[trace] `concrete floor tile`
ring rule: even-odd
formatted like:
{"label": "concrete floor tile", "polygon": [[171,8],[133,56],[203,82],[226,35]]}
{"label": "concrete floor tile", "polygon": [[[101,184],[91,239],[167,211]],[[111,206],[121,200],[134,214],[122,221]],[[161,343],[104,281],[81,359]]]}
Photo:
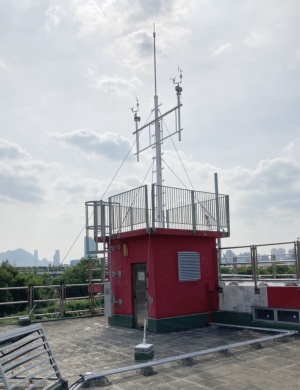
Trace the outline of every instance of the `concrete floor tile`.
{"label": "concrete floor tile", "polygon": [[[155,366],[156,375],[145,377],[135,371],[109,376],[108,379],[113,383],[107,389],[112,390],[159,389],[173,390],[180,389],[257,390],[283,390],[300,388],[300,365],[298,358],[300,347],[300,337],[292,336],[287,343],[268,342],[263,344],[263,349],[256,350],[246,346],[232,350],[227,356],[216,353],[195,358],[195,364],[191,366],[183,366],[176,362]],[[55,357],[59,368],[64,378],[68,379],[70,385],[78,379],[80,374],[87,372],[99,372],[125,366],[131,366],[137,364],[134,360],[134,347],[142,341],[143,333],[139,330],[108,326],[106,317],[90,317],[74,320],[54,321],[42,323],[43,328]],[[184,354],[188,351],[192,352],[254,338],[265,336],[265,332],[247,331],[212,326],[186,331],[174,332],[167,334],[147,334],[147,341],[154,344],[155,359]],[[0,332],[16,328],[16,325],[0,326]]]}

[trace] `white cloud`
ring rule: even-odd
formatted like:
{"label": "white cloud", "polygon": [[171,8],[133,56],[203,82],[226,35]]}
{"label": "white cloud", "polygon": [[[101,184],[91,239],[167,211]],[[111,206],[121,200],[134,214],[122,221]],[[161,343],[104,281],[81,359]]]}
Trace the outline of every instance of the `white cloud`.
{"label": "white cloud", "polygon": [[0,60],[0,69],[6,70],[10,69],[9,68],[8,64],[1,59]]}
{"label": "white cloud", "polygon": [[86,38],[96,34],[111,34],[112,41],[116,37],[133,31],[131,26],[136,25],[145,26],[145,24],[152,26],[154,22],[158,24],[162,19],[164,24],[168,23],[168,28],[172,28],[172,23],[177,23],[177,26],[174,27],[174,32],[182,27],[178,23],[187,16],[186,3],[182,0],[175,0],[171,2],[166,0],[154,0],[145,2],[140,0],[108,0],[99,2],[95,0],[71,0],[74,7],[75,19],[79,26],[79,37]]}
{"label": "white cloud", "polygon": [[297,138],[288,144],[284,149],[284,151],[287,155],[289,157],[295,161],[300,165],[300,152],[299,154],[300,146],[300,138]]}
{"label": "white cloud", "polygon": [[50,137],[65,144],[70,146],[74,146],[80,149],[84,152],[87,157],[91,154],[99,156],[104,156],[109,159],[114,160],[118,160],[123,159],[131,147],[130,142],[128,139],[116,133],[107,132],[100,134],[88,129],[81,129],[66,133],[49,133]]}
{"label": "white cloud", "polygon": [[25,150],[15,143],[9,141],[5,139],[0,139],[0,159],[10,159],[15,160],[13,159],[27,158],[29,155]]}
{"label": "white cloud", "polygon": [[48,201],[51,190],[50,185],[46,185],[47,180],[51,181],[53,176],[55,177],[56,172],[59,167],[58,164],[52,163],[48,164],[44,161],[33,158],[30,154],[19,145],[4,139],[0,139],[0,180],[1,184],[0,189],[0,199],[6,203],[16,202],[37,203]]}
{"label": "white cloud", "polygon": [[0,199],[4,202],[13,202],[13,201],[29,203],[38,203],[46,200],[46,194],[45,190],[41,184],[39,178],[29,173],[24,172],[20,172],[16,169],[6,169],[1,163],[0,168],[0,183],[1,181]]}
{"label": "white cloud", "polygon": [[48,32],[50,32],[53,27],[57,27],[60,23],[62,14],[64,13],[61,7],[52,4],[52,5],[48,6],[50,7],[46,10],[45,14],[46,18],[45,25],[45,30]]}
{"label": "white cloud", "polygon": [[290,62],[287,68],[292,70],[296,70],[299,69],[300,65],[300,49],[297,49],[295,53],[294,53]]}
{"label": "white cloud", "polygon": [[[145,28],[145,26],[141,26],[134,31],[127,32],[115,39],[114,44],[111,50],[115,53],[117,53],[117,58],[120,64],[129,68],[136,72],[143,69],[151,63],[153,56],[153,34],[150,28]],[[165,24],[159,26],[159,30],[156,34],[158,44],[156,45],[158,62],[164,62],[166,57],[172,53],[177,53],[178,45],[182,45],[182,52],[191,34],[188,28],[172,23],[173,21],[171,14],[170,17]]]}
{"label": "white cloud", "polygon": [[228,169],[222,169],[211,164],[196,162],[193,158],[180,153],[185,169],[184,171],[175,153],[167,151],[164,155],[164,159],[175,173],[181,172],[179,176],[183,184],[176,179],[165,164],[164,174],[167,178],[168,184],[183,188],[183,185],[192,188],[185,173],[189,175],[194,189],[209,192],[214,192],[214,173],[218,172],[220,193],[228,194],[230,198],[231,223],[233,227],[243,226],[243,232],[236,232],[235,241],[237,236],[250,234],[249,230],[258,222],[269,227],[277,218],[290,221],[290,230],[296,225],[299,218],[300,202],[299,198],[300,188],[300,162],[291,157],[298,150],[300,141],[298,138],[286,148],[288,155],[284,157],[278,157],[261,161],[252,169],[246,169],[238,166]]}
{"label": "white cloud", "polygon": [[271,33],[268,29],[262,28],[261,29],[255,30],[250,32],[244,42],[246,45],[252,48],[258,48],[267,46],[273,43],[273,39]]}
{"label": "white cloud", "polygon": [[126,1],[106,0],[107,1],[98,2],[94,0],[74,0],[72,1],[75,11],[75,19],[79,25],[79,36],[83,38],[98,33],[102,34],[112,32],[113,34],[122,32],[124,25],[124,17],[128,12],[129,6]]}
{"label": "white cloud", "polygon": [[112,94],[118,96],[128,96],[132,97],[132,96],[138,87],[141,83],[137,77],[133,77],[129,79],[125,79],[117,75],[111,76],[107,75],[103,75],[99,76],[93,71],[89,68],[89,73],[93,78],[92,87],[102,91],[106,93]]}
{"label": "white cloud", "polygon": [[213,53],[214,56],[217,56],[224,53],[232,52],[233,50],[233,43],[229,42],[228,42],[219,46],[218,49],[214,50]]}

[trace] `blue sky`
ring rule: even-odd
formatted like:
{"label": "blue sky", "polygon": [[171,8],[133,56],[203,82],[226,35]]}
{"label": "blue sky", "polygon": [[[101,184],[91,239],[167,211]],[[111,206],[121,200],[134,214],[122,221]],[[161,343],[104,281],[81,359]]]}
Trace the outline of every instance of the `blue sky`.
{"label": "blue sky", "polygon": [[[223,242],[225,246],[290,241],[300,236],[300,88],[300,3],[296,0],[262,0],[244,1],[196,0],[180,1],[154,0],[150,1],[134,0],[55,0],[33,1],[1,0],[0,5],[0,189],[1,229],[0,252],[21,247],[31,252],[38,248],[40,258],[52,259],[55,249],[60,249],[63,259],[84,225],[84,201],[100,199],[134,141],[134,122],[130,109],[139,98],[141,123],[146,121],[153,106],[153,22],[156,26],[158,94],[162,112],[176,105],[176,97],[171,79],[177,75],[178,65],[183,70],[182,116],[183,138],[176,146],[195,189],[214,192],[214,172],[218,172],[220,192],[230,195],[231,221],[231,237]],[[151,155],[145,153],[137,164],[133,156],[129,157],[105,196],[118,193],[140,185],[151,162]],[[163,144],[164,158],[188,186],[188,181],[171,143]],[[83,235],[78,240],[66,258],[66,262],[83,254]],[[165,185],[182,187],[166,166],[164,170]]]}

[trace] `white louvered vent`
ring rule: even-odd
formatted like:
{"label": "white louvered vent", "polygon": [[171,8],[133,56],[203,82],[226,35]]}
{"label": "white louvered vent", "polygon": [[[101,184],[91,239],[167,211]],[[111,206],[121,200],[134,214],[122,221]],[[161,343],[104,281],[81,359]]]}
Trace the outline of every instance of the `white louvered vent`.
{"label": "white louvered vent", "polygon": [[197,252],[178,252],[178,263],[179,277],[179,281],[195,281],[200,280],[201,276],[200,267],[200,254]]}

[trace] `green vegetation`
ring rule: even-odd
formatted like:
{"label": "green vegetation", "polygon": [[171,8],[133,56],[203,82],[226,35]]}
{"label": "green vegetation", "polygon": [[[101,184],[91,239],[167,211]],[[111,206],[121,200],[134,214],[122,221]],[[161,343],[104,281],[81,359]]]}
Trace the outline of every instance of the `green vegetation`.
{"label": "green vegetation", "polygon": [[[34,314],[41,314],[52,313],[51,318],[59,316],[62,309],[65,316],[76,315],[65,313],[68,311],[80,311],[93,310],[104,305],[102,298],[96,298],[92,300],[89,293],[88,280],[89,268],[99,268],[99,262],[97,265],[95,260],[82,259],[76,266],[66,268],[64,273],[54,277],[48,274],[38,274],[37,271],[33,272],[20,272],[7,261],[0,264],[0,303],[15,302],[17,303],[0,305],[0,317],[13,316],[18,317],[29,313],[29,306],[34,307]],[[93,271],[92,279],[100,279],[101,275],[100,270]],[[62,302],[61,296],[68,298]],[[85,299],[75,299],[79,297],[85,297]],[[76,286],[67,286],[72,284]],[[56,270],[53,266],[51,269]],[[40,319],[40,316],[35,317]]]}
{"label": "green vegetation", "polygon": [[[263,267],[259,267],[258,272],[259,270],[259,275],[264,275],[267,277],[272,277],[276,276],[277,278],[281,276],[282,274],[282,277],[288,277],[283,275],[290,275],[291,278],[295,273],[295,266],[291,266],[280,264],[275,264],[269,266]],[[249,266],[237,266],[236,268],[232,267],[221,267],[221,273],[224,274],[231,275],[229,274],[248,275],[252,275],[252,268]]]}

